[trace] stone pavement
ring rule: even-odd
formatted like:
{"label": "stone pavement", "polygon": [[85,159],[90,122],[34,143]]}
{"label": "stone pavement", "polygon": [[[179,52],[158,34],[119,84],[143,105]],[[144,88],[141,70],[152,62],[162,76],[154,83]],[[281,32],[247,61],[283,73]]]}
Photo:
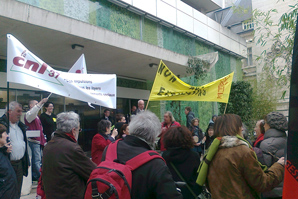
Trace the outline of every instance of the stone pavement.
{"label": "stone pavement", "polygon": [[36,199],[36,191],[37,185],[33,185],[32,188],[32,189],[29,195],[20,196],[22,197],[19,199]]}

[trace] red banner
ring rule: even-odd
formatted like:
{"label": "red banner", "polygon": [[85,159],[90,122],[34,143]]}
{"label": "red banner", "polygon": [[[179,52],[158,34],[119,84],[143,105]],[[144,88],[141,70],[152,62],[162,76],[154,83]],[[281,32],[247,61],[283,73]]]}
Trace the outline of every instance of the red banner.
{"label": "red banner", "polygon": [[288,130],[287,151],[287,162],[285,168],[285,173],[283,191],[283,199],[291,199],[298,198],[298,124],[298,77],[298,27],[296,23],[296,32],[295,36],[293,52],[292,67],[291,77],[290,92],[289,116]]}

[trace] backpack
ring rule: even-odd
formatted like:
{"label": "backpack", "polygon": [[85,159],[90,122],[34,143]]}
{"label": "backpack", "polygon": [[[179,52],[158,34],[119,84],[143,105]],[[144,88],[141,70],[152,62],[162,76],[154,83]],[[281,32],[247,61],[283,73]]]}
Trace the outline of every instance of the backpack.
{"label": "backpack", "polygon": [[105,160],[100,163],[97,168],[93,170],[88,180],[84,199],[126,199],[131,198],[132,170],[133,171],[153,159],[159,158],[163,160],[163,159],[156,151],[150,150],[144,152],[127,161],[125,164],[120,163],[117,158],[117,147],[119,140],[116,141],[116,142],[109,144],[106,150],[106,156]]}

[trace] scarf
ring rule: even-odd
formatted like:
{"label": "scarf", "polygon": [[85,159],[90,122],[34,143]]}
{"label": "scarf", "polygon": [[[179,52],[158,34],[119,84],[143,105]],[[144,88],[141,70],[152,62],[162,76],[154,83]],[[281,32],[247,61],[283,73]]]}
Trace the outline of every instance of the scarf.
{"label": "scarf", "polygon": [[264,134],[261,134],[255,141],[253,145],[255,147],[256,147],[258,143],[264,140]]}
{"label": "scarf", "polygon": [[[200,165],[197,172],[198,172],[198,176],[196,182],[198,184],[202,187],[205,183],[207,178],[208,170],[209,165],[217,151],[221,143],[222,137],[218,137],[214,139],[207,152],[207,154],[205,154],[203,160]],[[250,145],[248,141],[245,140],[245,139],[238,135],[235,136],[240,140],[244,141],[248,146],[254,153],[254,155],[255,159],[256,159],[264,172],[265,171],[267,170],[267,166],[261,164],[257,159],[257,156],[253,150],[252,146]]]}

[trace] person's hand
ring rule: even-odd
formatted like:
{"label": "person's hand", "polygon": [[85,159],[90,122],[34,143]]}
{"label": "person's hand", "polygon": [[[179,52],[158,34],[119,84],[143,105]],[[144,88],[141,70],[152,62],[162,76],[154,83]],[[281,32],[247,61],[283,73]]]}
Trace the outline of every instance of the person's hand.
{"label": "person's hand", "polygon": [[206,136],[204,136],[203,140],[202,138],[202,143],[205,143],[206,139]]}
{"label": "person's hand", "polygon": [[115,138],[118,134],[118,132],[116,128],[114,128],[112,132],[112,137]]}
{"label": "person's hand", "polygon": [[6,152],[9,153],[13,152],[12,151],[12,146],[10,142],[8,143],[5,144],[5,145],[7,148]]}
{"label": "person's hand", "polygon": [[276,162],[284,166],[284,164],[285,166],[284,157],[282,157]]}
{"label": "person's hand", "polygon": [[43,104],[47,102],[48,100],[48,98],[44,98],[40,101],[41,103],[42,104]]}
{"label": "person's hand", "polygon": [[202,144],[200,143],[196,143],[195,146],[200,146]]}

